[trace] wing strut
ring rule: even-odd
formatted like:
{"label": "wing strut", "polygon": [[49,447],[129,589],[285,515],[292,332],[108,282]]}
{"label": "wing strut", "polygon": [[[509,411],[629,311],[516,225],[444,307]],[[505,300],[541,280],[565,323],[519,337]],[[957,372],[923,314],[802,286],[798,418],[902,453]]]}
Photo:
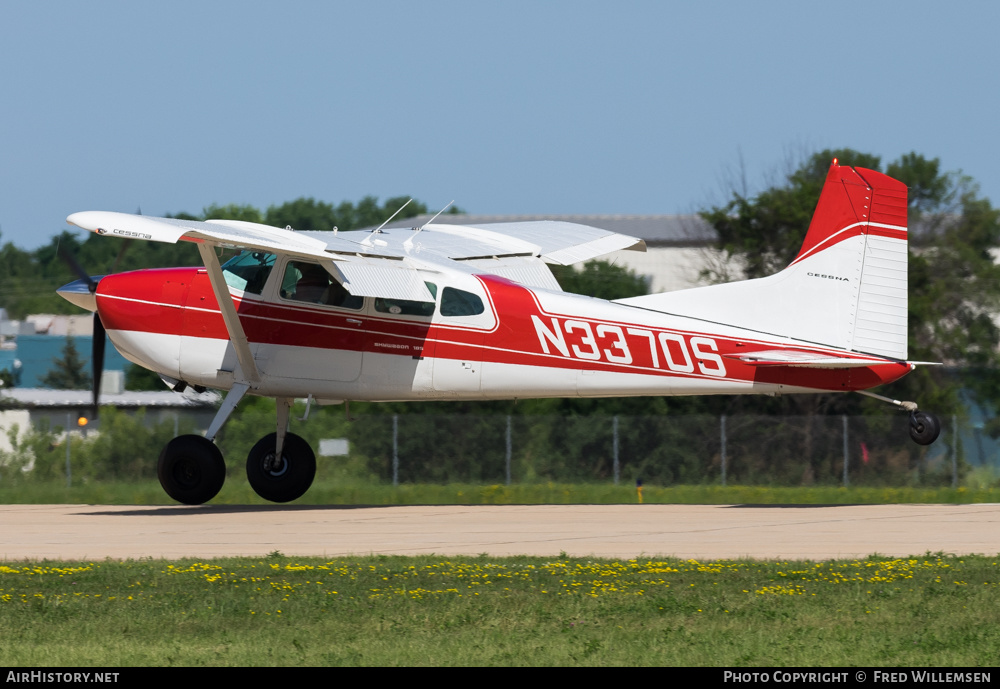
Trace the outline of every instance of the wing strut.
{"label": "wing strut", "polygon": [[241,371],[241,376],[234,375],[234,382],[239,383],[248,383],[256,389],[260,382],[260,377],[245,334],[223,274],[213,245],[203,242],[197,244],[200,255],[205,266],[231,341],[234,347]]}

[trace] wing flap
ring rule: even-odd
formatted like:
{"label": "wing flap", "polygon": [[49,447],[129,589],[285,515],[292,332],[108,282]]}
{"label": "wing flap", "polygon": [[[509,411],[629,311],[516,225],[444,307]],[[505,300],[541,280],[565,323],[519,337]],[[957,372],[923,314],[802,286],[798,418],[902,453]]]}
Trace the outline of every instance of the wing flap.
{"label": "wing flap", "polygon": [[542,254],[545,259],[561,265],[568,265],[593,259],[618,250],[645,250],[645,243],[641,240],[637,243],[634,238],[618,234],[613,234],[608,236],[602,237],[580,244]]}
{"label": "wing flap", "polygon": [[495,223],[471,226],[498,235],[536,244],[539,248],[538,255],[550,262],[566,265],[588,260],[619,250],[630,250],[645,251],[645,244],[643,240],[602,229],[580,224],[561,221],[532,221],[528,222]]}

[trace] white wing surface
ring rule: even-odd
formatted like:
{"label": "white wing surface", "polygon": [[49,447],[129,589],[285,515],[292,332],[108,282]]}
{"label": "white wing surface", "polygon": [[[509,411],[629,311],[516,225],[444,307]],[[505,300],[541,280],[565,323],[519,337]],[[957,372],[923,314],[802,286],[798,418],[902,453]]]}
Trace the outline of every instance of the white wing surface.
{"label": "white wing surface", "polygon": [[586,225],[555,221],[495,223],[472,226],[429,224],[421,228],[336,232],[298,232],[255,223],[227,220],[193,221],[98,211],[74,213],[67,222],[98,234],[171,243],[187,241],[217,246],[259,250],[321,261],[350,293],[360,296],[429,300],[430,295],[416,269],[427,264],[499,275],[536,288],[559,289],[545,263],[565,265],[592,259],[619,249],[646,250],[642,240]]}

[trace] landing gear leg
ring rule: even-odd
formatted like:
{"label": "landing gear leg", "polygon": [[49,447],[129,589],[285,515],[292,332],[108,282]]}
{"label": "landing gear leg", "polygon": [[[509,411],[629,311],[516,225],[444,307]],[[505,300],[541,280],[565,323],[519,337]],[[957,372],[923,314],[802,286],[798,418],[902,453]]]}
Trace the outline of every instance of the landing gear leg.
{"label": "landing gear leg", "polygon": [[181,503],[194,505],[206,502],[216,496],[224,484],[226,469],[222,454],[213,441],[215,436],[250,387],[244,384],[235,384],[224,400],[205,437],[194,435],[183,435],[171,440],[160,453],[158,464],[158,477],[162,487],[169,496]]}
{"label": "landing gear leg", "polygon": [[277,398],[277,432],[265,436],[253,447],[248,456],[246,467],[248,480],[254,490],[260,497],[273,502],[289,502],[300,497],[307,491],[314,479],[316,469],[315,456],[309,444],[301,437],[287,432],[291,398]]}
{"label": "landing gear leg", "polygon": [[909,434],[912,440],[921,445],[930,445],[938,438],[941,428],[940,422],[936,416],[930,413],[919,411],[918,406],[915,402],[896,400],[867,391],[858,391],[860,394],[892,404],[910,412],[909,418],[910,422]]}

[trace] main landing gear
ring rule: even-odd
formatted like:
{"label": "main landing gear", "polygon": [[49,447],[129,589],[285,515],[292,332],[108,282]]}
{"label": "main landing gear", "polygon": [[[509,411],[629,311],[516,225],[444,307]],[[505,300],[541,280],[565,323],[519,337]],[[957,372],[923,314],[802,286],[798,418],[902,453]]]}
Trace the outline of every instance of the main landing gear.
{"label": "main landing gear", "polygon": [[[222,454],[213,441],[218,432],[247,391],[249,386],[237,383],[228,394],[205,436],[191,435],[180,436],[170,441],[161,452],[158,465],[158,477],[163,488],[169,496],[181,503],[194,505],[206,502],[216,496],[224,484],[226,470]],[[277,432],[269,434],[255,444],[247,457],[246,471],[251,486],[258,495],[267,500],[280,503],[292,501],[302,496],[311,485],[315,476],[316,466],[315,455],[306,441],[299,436],[287,432],[291,398],[277,398]]]}
{"label": "main landing gear", "polygon": [[249,453],[246,466],[247,476],[251,486],[260,497],[273,502],[283,503],[292,501],[302,496],[310,486],[314,478],[316,469],[315,455],[306,441],[295,434],[286,434],[280,460],[276,454],[277,433],[272,433],[259,440]]}
{"label": "main landing gear", "polygon": [[933,414],[926,412],[919,411],[916,402],[901,401],[886,397],[867,391],[858,391],[860,394],[892,404],[910,412],[909,417],[910,424],[909,433],[912,440],[921,445],[930,445],[938,438],[941,428],[939,419]]}

